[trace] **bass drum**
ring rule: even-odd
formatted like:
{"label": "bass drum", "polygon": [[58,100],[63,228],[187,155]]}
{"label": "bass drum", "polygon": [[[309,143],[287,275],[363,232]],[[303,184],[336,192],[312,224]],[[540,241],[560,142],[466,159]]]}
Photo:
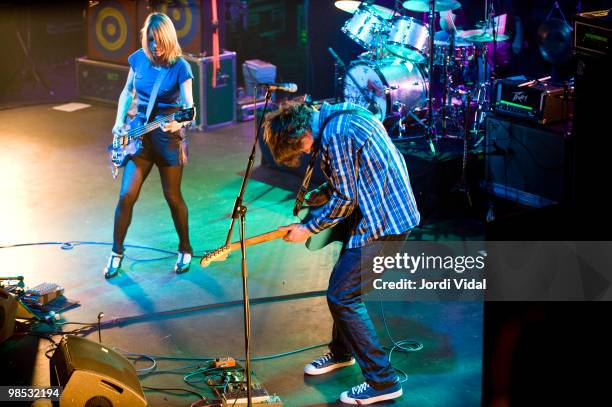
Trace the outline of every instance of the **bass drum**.
{"label": "bass drum", "polygon": [[359,105],[371,111],[382,121],[388,116],[392,114],[394,108],[403,107],[411,110],[420,107],[424,107],[426,103],[428,83],[418,65],[394,58],[381,61],[367,61],[361,60],[352,62],[345,75],[343,91],[345,101]]}

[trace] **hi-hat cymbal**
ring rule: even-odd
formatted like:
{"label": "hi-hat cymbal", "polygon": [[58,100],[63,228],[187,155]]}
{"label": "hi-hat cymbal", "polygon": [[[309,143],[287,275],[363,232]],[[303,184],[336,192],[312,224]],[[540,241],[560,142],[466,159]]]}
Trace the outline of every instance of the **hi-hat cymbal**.
{"label": "hi-hat cymbal", "polygon": [[[362,3],[363,2],[358,1],[348,0],[339,0],[334,3],[335,7],[351,14],[355,13]],[[385,19],[391,19],[395,15],[399,15],[390,9],[379,5],[370,5],[369,7],[372,12]]]}
{"label": "hi-hat cymbal", "polygon": [[[430,0],[411,0],[403,2],[402,6],[406,9],[411,11],[420,12],[426,12],[430,11]],[[461,5],[458,1],[452,0],[435,0],[435,11],[438,12],[460,9]]]}
{"label": "hi-hat cymbal", "polygon": [[498,34],[493,38],[492,30],[485,31],[480,29],[470,30],[458,31],[457,36],[469,42],[491,42],[495,41],[498,42],[508,40],[509,36],[505,34]]}

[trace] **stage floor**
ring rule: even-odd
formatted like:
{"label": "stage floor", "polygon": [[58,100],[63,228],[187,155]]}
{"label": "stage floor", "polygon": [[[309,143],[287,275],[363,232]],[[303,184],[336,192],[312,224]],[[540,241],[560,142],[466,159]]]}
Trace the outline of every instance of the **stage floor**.
{"label": "stage floor", "polygon": [[[66,298],[80,305],[61,314],[64,321],[94,322],[99,312],[105,312],[104,321],[135,316],[134,320],[102,330],[104,344],[139,354],[215,357],[228,355],[238,358],[243,356],[243,327],[241,306],[202,308],[242,299],[239,254],[202,270],[196,258],[189,273],[178,276],[171,272],[176,256],[151,249],[175,252],[178,241],[162,192],[158,174],[154,169],[143,187],[126,243],[144,248],[128,247],[122,273],[107,282],[101,273],[110,249],[113,217],[120,181],[111,179],[106,150],[115,113],[112,107],[94,106],[71,113],[53,110],[51,104],[0,111],[0,165],[4,172],[0,182],[0,245],[34,244],[0,249],[0,275],[23,275],[28,286],[50,281],[64,286]],[[403,398],[388,404],[400,406],[480,406],[482,358],[482,303],[412,303],[408,297],[405,302],[383,304],[393,339],[412,339],[424,343],[423,350],[409,354],[393,353],[394,365],[408,373]],[[274,241],[248,249],[250,297],[255,299],[307,293],[301,298],[252,305],[252,357],[282,353],[330,341],[331,320],[323,292],[339,247],[329,247],[313,254],[303,246]],[[189,208],[192,245],[197,255],[224,244],[232,208],[253,141],[253,121],[209,131],[190,133],[190,161],[183,175],[183,193]],[[325,351],[322,347],[279,358],[255,362],[252,366],[260,382],[270,391],[280,396],[286,406],[334,406],[341,392],[364,381],[357,365],[323,377],[305,378],[302,366]],[[301,181],[293,175],[258,167],[244,197],[248,209],[246,234],[255,235],[295,221],[291,214],[294,192]],[[38,348],[45,350],[48,341],[16,336],[0,346],[3,364],[17,372],[1,384],[49,384],[48,362],[42,351],[36,358],[27,355]],[[210,396],[204,383],[192,388],[182,381],[189,369],[174,373],[142,375],[143,386],[198,389]],[[186,406],[198,399],[191,394],[145,391],[151,406]],[[462,239],[450,222],[423,226],[412,238]],[[378,304],[369,309],[383,344],[392,344],[384,328]],[[191,365],[198,362],[161,361],[158,370]],[[61,242],[77,242],[68,250],[61,248]],[[97,332],[90,331],[87,337],[97,341]],[[140,361],[136,367],[144,368],[149,364]]]}

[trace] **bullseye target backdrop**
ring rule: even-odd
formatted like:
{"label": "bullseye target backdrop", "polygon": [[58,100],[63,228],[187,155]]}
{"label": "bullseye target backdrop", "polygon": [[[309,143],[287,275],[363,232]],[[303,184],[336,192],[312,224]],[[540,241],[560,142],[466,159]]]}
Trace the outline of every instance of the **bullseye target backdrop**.
{"label": "bullseye target backdrop", "polygon": [[[161,12],[167,14],[174,24],[183,53],[187,54],[200,55],[204,54],[208,55],[212,54],[212,0],[181,0],[149,1],[140,0],[138,3],[138,28],[142,27],[147,16],[152,12]],[[220,42],[220,46],[223,50],[225,43],[225,22],[224,18],[225,14],[225,0],[216,0],[217,4],[219,25]]]}
{"label": "bullseye target backdrop", "polygon": [[88,36],[87,56],[92,59],[123,64],[127,64],[127,57],[139,47],[139,42],[137,26],[137,10],[136,2],[132,0],[103,0],[87,8]]}
{"label": "bullseye target backdrop", "polygon": [[202,26],[201,0],[179,0],[166,4],[162,3],[156,10],[169,16],[173,22],[176,30],[179,42],[184,53],[198,54],[202,52],[202,35],[201,30]]}

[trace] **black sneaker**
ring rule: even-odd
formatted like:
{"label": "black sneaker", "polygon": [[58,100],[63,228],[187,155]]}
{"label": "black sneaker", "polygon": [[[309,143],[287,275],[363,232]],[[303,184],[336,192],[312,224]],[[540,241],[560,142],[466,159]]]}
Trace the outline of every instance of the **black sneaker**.
{"label": "black sneaker", "polygon": [[355,363],[355,359],[353,357],[342,359],[336,359],[332,354],[328,352],[323,356],[315,360],[309,364],[305,365],[304,370],[305,374],[312,375],[318,375],[326,373],[339,368],[352,365]]}
{"label": "black sneaker", "polygon": [[396,381],[392,386],[382,390],[377,390],[372,387],[366,382],[354,387],[350,390],[342,393],[340,396],[340,400],[342,403],[354,405],[363,405],[375,403],[386,400],[394,399],[402,396],[403,392],[400,382]]}

